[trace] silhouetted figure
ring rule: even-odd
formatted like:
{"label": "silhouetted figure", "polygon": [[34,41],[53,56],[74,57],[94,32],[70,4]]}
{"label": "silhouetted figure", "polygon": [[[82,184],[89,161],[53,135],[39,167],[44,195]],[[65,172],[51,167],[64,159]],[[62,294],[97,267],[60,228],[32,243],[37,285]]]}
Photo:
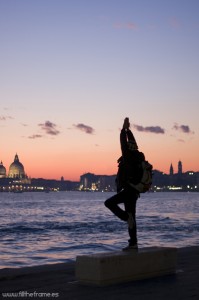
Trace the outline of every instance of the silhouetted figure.
{"label": "silhouetted figure", "polygon": [[[130,129],[129,119],[125,118],[122,129],[120,135],[120,140],[122,156],[118,159],[119,167],[117,176],[116,180],[117,188],[117,194],[106,200],[104,204],[108,208],[119,218],[124,221],[128,223],[128,230],[130,238],[129,240],[129,244],[124,250],[138,249],[137,240],[136,215],[136,203],[139,196],[139,192],[135,188],[130,185],[132,184],[138,184],[142,177],[142,169],[140,168],[141,162],[145,160],[144,154],[138,151],[138,147],[135,139]],[[124,203],[124,210],[119,207],[120,203]]]}

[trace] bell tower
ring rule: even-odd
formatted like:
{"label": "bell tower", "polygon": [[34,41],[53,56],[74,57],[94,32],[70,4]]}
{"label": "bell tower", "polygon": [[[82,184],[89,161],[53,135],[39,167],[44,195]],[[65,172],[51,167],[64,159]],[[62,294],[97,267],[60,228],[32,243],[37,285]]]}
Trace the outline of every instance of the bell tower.
{"label": "bell tower", "polygon": [[171,162],[170,169],[170,175],[173,175],[173,171],[174,172],[172,163]]}
{"label": "bell tower", "polygon": [[178,163],[178,174],[182,174],[182,162],[180,160]]}

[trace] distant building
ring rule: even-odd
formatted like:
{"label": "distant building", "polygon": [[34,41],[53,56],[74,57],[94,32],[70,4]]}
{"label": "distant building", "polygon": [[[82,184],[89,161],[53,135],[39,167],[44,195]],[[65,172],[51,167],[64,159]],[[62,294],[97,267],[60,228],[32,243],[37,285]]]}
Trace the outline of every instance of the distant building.
{"label": "distant building", "polygon": [[96,175],[91,173],[87,173],[80,176],[80,181],[79,190],[84,191],[115,191],[115,179],[116,175],[110,175],[112,176],[104,175]]}
{"label": "distant building", "polygon": [[8,177],[11,178],[18,178],[23,179],[27,177],[25,174],[24,168],[23,164],[19,161],[19,158],[17,154],[16,153],[14,160],[13,164],[12,162],[9,168]]}
{"label": "distant building", "polygon": [[6,178],[6,169],[3,165],[2,161],[1,160],[0,167],[0,178]]}
{"label": "distant building", "polygon": [[178,174],[182,174],[182,162],[180,160],[178,163]]}
{"label": "distant building", "polygon": [[172,165],[171,163],[170,170],[170,175],[173,175],[174,174],[174,170]]}
{"label": "distant building", "polygon": [[19,158],[17,154],[16,154],[14,158],[14,160],[11,164],[9,168],[9,171],[7,176],[6,173],[6,169],[3,165],[2,161],[1,160],[0,167],[0,178],[13,178],[22,179],[27,178],[27,175],[25,173],[23,164],[19,161]]}
{"label": "distant building", "polygon": [[174,173],[173,169],[173,165],[171,163],[169,175],[162,172],[155,170],[153,172],[153,181],[152,190],[157,191],[171,191],[175,190],[182,191],[199,191],[199,172],[188,171],[184,173],[183,172],[182,162],[180,160],[178,163],[178,169],[177,173]]}
{"label": "distant building", "polygon": [[[25,191],[30,192],[47,191],[45,192],[54,191],[70,191],[74,190],[85,191],[101,191],[116,192],[116,185],[115,183],[116,175],[96,175],[92,173],[87,173],[80,176],[80,181],[76,182],[65,180],[63,176],[58,180],[52,180],[40,178],[33,178],[31,179],[26,175],[25,170],[23,165],[20,161],[18,155],[16,154],[13,161],[10,165],[9,170],[7,175],[6,173],[6,169],[1,160],[0,165],[0,192],[20,192]],[[182,191],[199,191],[199,172],[194,172],[190,171],[183,173],[182,163],[180,160],[178,163],[178,169],[176,173],[174,171],[173,164],[170,165],[169,174],[166,174],[162,172],[157,170],[153,170],[152,191],[171,191],[175,190]]]}

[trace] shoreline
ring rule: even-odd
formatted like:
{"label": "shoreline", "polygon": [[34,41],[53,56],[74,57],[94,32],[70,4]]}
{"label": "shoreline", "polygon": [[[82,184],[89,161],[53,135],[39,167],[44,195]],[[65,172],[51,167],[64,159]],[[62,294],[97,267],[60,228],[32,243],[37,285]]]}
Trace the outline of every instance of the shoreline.
{"label": "shoreline", "polygon": [[[181,299],[185,300],[190,299],[199,299],[199,287],[198,283],[199,273],[199,246],[189,246],[191,247],[177,248],[177,263],[176,274],[154,278],[103,287],[87,286],[80,285],[76,279],[75,274],[75,262],[70,262],[18,268],[8,268],[0,269],[0,294],[1,298],[11,299],[11,297],[5,297],[5,293],[17,293],[21,292],[21,297],[18,294],[17,298],[34,297],[34,298],[39,299],[42,293],[46,294],[49,299],[79,299],[83,300],[98,299],[120,300],[129,299],[132,295],[132,299],[141,300],[147,299],[152,300]],[[31,292],[35,295],[30,296]],[[25,293],[22,297],[22,292]]]}

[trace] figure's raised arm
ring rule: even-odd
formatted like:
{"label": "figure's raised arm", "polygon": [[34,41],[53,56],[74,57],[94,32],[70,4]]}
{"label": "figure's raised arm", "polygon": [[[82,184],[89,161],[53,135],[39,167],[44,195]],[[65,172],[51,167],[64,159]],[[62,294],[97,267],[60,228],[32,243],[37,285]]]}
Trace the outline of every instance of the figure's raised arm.
{"label": "figure's raised arm", "polygon": [[135,138],[131,130],[130,129],[130,124],[129,119],[127,116],[124,120],[123,127],[120,134],[120,140],[122,155],[125,156],[126,152],[126,151],[131,150],[137,150],[138,148]]}

